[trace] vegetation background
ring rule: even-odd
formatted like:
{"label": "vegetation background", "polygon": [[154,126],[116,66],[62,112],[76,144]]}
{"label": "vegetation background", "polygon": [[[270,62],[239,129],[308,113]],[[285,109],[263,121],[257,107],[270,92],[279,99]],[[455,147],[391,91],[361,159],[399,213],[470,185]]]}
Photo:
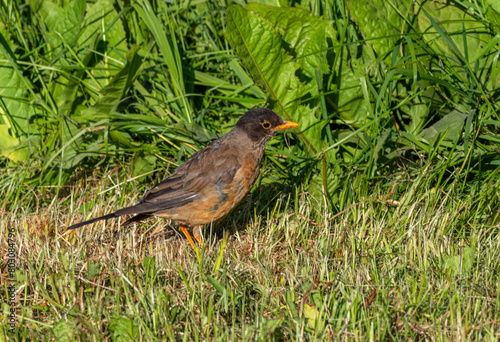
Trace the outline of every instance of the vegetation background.
{"label": "vegetation background", "polygon": [[[254,2],[222,0],[162,1],[9,0],[0,2],[0,205],[1,341],[8,340],[342,340],[498,340],[500,336],[500,200],[500,125],[498,103],[500,96],[500,3],[496,0],[271,0]],[[230,129],[244,112],[254,107],[267,107],[300,124],[300,131],[275,138],[268,147],[259,180],[251,195],[224,221],[205,230],[209,248],[198,253],[165,221],[153,220],[124,232],[118,221],[95,224],[75,232],[65,233],[66,226],[135,203],[150,186],[169,176],[187,157]],[[7,233],[15,228],[15,273],[9,273]],[[13,284],[17,318],[14,333],[7,322],[11,306],[8,299]],[[164,225],[164,236],[147,239],[157,225]]]}

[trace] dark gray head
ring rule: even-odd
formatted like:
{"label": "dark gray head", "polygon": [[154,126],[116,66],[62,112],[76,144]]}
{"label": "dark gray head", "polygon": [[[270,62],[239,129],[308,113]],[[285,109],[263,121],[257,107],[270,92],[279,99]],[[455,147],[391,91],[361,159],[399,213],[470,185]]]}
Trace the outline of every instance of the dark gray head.
{"label": "dark gray head", "polygon": [[298,127],[298,124],[290,121],[285,121],[273,111],[265,108],[256,108],[247,112],[240,118],[235,127],[237,129],[244,131],[253,142],[260,144],[266,144],[274,135],[278,130],[282,130],[284,129]]}

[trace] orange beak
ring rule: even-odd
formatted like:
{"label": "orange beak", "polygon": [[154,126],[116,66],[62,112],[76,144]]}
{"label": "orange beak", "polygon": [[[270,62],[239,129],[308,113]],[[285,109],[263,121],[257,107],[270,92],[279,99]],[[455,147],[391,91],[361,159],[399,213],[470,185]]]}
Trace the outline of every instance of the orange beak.
{"label": "orange beak", "polygon": [[292,128],[298,127],[300,125],[294,122],[289,121],[285,121],[283,124],[275,127],[274,128],[273,130],[282,130]]}

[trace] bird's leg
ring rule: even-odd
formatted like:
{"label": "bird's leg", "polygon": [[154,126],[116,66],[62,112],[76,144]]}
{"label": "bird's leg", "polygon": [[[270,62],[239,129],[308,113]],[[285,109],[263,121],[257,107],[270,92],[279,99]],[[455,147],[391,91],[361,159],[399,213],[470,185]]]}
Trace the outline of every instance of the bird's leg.
{"label": "bird's leg", "polygon": [[204,226],[199,225],[193,228],[193,235],[196,240],[197,240],[201,247],[202,246],[204,245],[202,230],[202,228]]}
{"label": "bird's leg", "polygon": [[181,230],[188,240],[192,247],[192,248],[196,250],[197,248],[190,234],[186,228],[188,226],[180,224],[180,228]]}

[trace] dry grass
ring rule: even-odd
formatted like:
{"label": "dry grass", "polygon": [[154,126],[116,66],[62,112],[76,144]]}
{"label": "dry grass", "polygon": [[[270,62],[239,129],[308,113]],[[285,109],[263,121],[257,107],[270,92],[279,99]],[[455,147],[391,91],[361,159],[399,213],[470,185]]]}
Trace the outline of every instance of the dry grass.
{"label": "dry grass", "polygon": [[[1,235],[5,236],[7,228],[15,227],[16,272],[15,281],[3,270],[2,284],[15,284],[17,291],[18,339],[65,340],[139,339],[292,340],[383,340],[392,339],[417,340],[498,339],[498,289],[499,250],[498,227],[481,225],[474,199],[464,200],[443,196],[438,203],[432,194],[401,207],[406,195],[391,201],[380,191],[338,215],[328,212],[321,199],[314,199],[305,191],[274,199],[268,195],[277,192],[275,188],[255,192],[224,221],[205,230],[208,247],[198,258],[186,240],[164,220],[153,219],[123,231],[118,220],[101,222],[70,233],[63,230],[72,223],[116,209],[118,205],[132,204],[136,200],[118,189],[104,193],[100,192],[117,182],[110,177],[85,190],[79,186],[35,213],[23,208],[4,214],[1,221]],[[148,239],[149,234],[159,224],[164,226],[162,235]],[[84,216],[78,209],[89,201],[93,204]],[[463,250],[469,246],[474,248],[473,256],[464,256]],[[1,253],[6,256],[6,240],[2,240]],[[10,334],[3,324],[3,336]]]}

